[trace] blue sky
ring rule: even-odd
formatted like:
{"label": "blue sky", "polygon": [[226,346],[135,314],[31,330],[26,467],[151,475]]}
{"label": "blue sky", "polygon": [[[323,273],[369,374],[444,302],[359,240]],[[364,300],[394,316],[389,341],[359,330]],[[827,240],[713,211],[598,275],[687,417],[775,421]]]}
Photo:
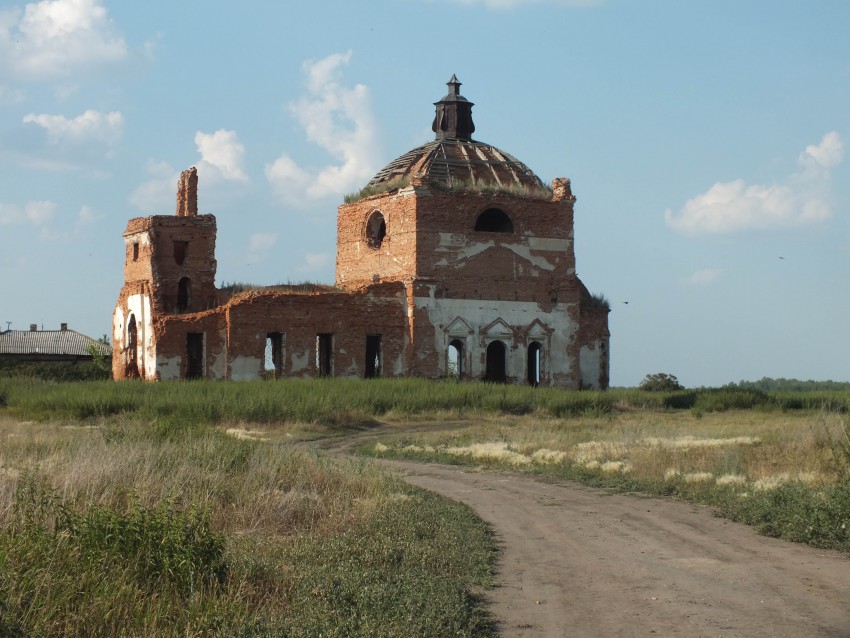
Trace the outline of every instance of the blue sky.
{"label": "blue sky", "polygon": [[291,281],[333,282],[336,206],[389,161],[431,138],[433,107],[454,72],[463,83],[461,92],[475,104],[476,139],[496,145],[527,164],[546,181],[569,176],[577,197],[575,239],[578,271],[588,288],[611,299],[611,384],[636,385],[648,372],[674,373],[687,387],[766,377],[850,380],[850,177],[845,147],[850,139],[850,3],[842,1],[434,0],[287,2],[49,0],[28,4],[1,0],[0,14],[0,327],[26,329],[31,322],[57,329],[61,321],[94,337],[109,332],[112,309],[122,282],[123,232],[129,217],[174,213],[177,175],[184,167],[199,166],[199,211],[218,216],[218,280],[270,284]]}

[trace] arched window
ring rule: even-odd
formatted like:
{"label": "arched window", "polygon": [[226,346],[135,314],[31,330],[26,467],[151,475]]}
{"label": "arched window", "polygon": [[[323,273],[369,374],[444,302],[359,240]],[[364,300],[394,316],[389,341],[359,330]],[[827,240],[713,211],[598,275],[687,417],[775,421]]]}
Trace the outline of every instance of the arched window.
{"label": "arched window", "polygon": [[502,209],[490,208],[481,213],[476,221],[475,227],[475,231],[484,232],[513,233],[515,229],[510,218]]}
{"label": "arched window", "polygon": [[386,223],[383,214],[378,210],[374,210],[367,219],[365,230],[365,236],[366,242],[369,247],[377,250],[381,246],[386,234]]}
{"label": "arched window", "polygon": [[125,377],[130,378],[136,378],[139,376],[138,367],[138,347],[137,326],[135,316],[131,314],[129,318],[127,329],[127,338],[125,354]]}
{"label": "arched window", "polygon": [[486,371],[485,380],[494,383],[505,383],[507,379],[506,374],[506,345],[501,341],[496,340],[489,344],[486,351]]}
{"label": "arched window", "polygon": [[464,368],[464,347],[463,342],[459,339],[454,339],[449,344],[447,356],[447,377],[455,379],[463,379],[465,371]]}
{"label": "arched window", "polygon": [[178,281],[177,302],[177,312],[184,312],[188,310],[190,303],[191,285],[189,277],[183,277]]}
{"label": "arched window", "polygon": [[540,343],[536,342],[532,342],[528,347],[527,378],[529,384],[534,387],[537,387],[540,381],[542,366],[542,347]]}

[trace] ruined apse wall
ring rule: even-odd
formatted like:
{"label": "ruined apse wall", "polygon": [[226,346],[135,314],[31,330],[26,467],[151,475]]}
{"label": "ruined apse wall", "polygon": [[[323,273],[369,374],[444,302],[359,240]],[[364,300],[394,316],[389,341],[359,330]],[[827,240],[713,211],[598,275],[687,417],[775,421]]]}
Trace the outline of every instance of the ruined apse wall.
{"label": "ruined apse wall", "polygon": [[394,377],[406,375],[405,359],[407,344],[406,298],[402,284],[388,283],[353,292],[288,293],[271,291],[257,291],[240,295],[228,303],[229,378],[235,380],[258,379],[263,369],[267,334],[276,333],[281,334],[282,358],[279,377],[315,377],[321,374],[317,353],[317,339],[319,335],[328,335],[330,369],[326,373],[331,376],[366,377],[367,340],[370,336],[378,340],[380,364],[379,376]]}
{"label": "ruined apse wall", "polygon": [[265,376],[266,349],[268,340],[273,334],[279,344],[280,352],[275,373],[278,377],[299,378],[320,376],[317,348],[317,335],[328,335],[330,376],[367,377],[367,338],[376,338],[380,363],[379,375],[389,377],[404,376],[407,341],[406,300],[403,285],[390,283],[350,293],[331,290],[313,293],[261,290],[240,293],[221,307],[196,313],[163,315],[154,322],[157,336],[156,378],[163,380],[192,377],[187,344],[194,333],[202,345],[202,367],[194,373],[204,378],[225,379],[238,381],[259,379]]}

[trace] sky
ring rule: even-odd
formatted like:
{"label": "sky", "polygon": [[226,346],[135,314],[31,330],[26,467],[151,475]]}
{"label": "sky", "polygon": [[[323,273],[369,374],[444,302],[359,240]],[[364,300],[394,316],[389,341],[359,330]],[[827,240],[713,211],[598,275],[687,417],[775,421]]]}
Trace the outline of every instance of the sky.
{"label": "sky", "polygon": [[689,388],[771,377],[850,381],[850,36],[850,3],[843,0],[399,0],[288,2],[50,0],[28,3],[0,0],[0,329],[68,326],[96,338],[110,332],[111,316],[123,279],[123,232],[130,217],[174,213],[177,177],[184,168],[199,167],[199,212],[217,215],[218,283],[334,282],[336,207],[388,162],[430,139],[434,107],[452,73],[463,83],[461,93],[474,103],[475,138],[510,152],[548,182],[559,176],[573,180],[577,272],[590,291],[610,299],[611,385],[634,386],[648,373],[667,372]]}

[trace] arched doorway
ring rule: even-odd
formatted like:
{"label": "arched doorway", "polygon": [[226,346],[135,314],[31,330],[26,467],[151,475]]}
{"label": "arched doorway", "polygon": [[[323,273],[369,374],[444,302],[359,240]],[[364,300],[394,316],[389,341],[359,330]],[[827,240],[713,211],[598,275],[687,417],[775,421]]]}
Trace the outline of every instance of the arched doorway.
{"label": "arched doorway", "polygon": [[485,380],[494,383],[505,383],[507,379],[506,374],[506,345],[501,341],[496,340],[489,344],[486,351],[486,371]]}
{"label": "arched doorway", "polygon": [[536,342],[532,342],[528,348],[527,373],[527,379],[529,384],[534,387],[538,386],[540,381],[542,368],[542,347],[540,343]]}
{"label": "arched doorway", "polygon": [[455,339],[450,342],[447,355],[447,377],[460,380],[464,377],[464,347],[463,342],[459,339]]}
{"label": "arched doorway", "polygon": [[130,315],[127,328],[127,343],[125,353],[125,378],[136,378],[139,376],[138,363],[138,341],[136,320],[134,315]]}

